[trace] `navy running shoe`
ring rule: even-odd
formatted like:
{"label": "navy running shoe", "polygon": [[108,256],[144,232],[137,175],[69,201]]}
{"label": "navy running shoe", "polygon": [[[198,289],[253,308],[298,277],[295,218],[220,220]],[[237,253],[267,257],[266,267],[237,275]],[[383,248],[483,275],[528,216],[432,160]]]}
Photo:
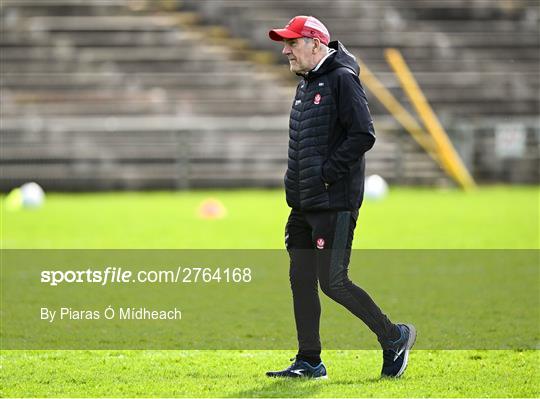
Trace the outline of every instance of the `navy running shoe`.
{"label": "navy running shoe", "polygon": [[301,360],[296,359],[292,365],[285,369],[280,371],[272,371],[266,372],[266,376],[276,378],[298,378],[323,379],[328,379],[326,368],[322,362],[315,366],[311,366],[308,362]]}
{"label": "navy running shoe", "polygon": [[383,364],[381,374],[382,377],[391,377],[396,378],[401,376],[404,372],[407,366],[409,352],[415,342],[417,333],[415,327],[410,324],[398,324],[401,335],[397,341],[390,343],[389,347],[383,350]]}

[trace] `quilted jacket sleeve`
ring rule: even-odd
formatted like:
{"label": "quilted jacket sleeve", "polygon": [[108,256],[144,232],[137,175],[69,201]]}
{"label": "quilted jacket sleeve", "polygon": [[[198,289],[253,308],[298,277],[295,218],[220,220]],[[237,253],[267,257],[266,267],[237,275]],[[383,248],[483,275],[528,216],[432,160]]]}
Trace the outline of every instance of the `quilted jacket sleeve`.
{"label": "quilted jacket sleeve", "polygon": [[371,149],[375,142],[375,133],[372,118],[368,107],[367,100],[364,90],[357,75],[347,70],[337,77],[335,88],[336,92],[338,121],[343,127],[346,133],[346,138],[330,155],[328,159],[323,166],[323,180],[327,183],[331,184],[341,178],[350,168],[350,166],[360,159],[364,153]]}

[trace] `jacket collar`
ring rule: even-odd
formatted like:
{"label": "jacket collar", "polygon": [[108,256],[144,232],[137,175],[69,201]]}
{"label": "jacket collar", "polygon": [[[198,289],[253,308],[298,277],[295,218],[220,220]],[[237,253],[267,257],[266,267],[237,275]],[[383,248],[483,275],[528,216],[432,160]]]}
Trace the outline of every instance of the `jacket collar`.
{"label": "jacket collar", "polygon": [[315,72],[319,70],[319,69],[329,56],[333,54],[336,50],[329,48],[327,53],[315,67],[309,72]]}
{"label": "jacket collar", "polygon": [[297,73],[297,75],[302,77],[307,80],[313,77],[316,72],[318,72],[321,67],[329,57],[335,53],[336,51],[335,49],[329,48],[327,53],[319,62],[313,69],[305,74]]}

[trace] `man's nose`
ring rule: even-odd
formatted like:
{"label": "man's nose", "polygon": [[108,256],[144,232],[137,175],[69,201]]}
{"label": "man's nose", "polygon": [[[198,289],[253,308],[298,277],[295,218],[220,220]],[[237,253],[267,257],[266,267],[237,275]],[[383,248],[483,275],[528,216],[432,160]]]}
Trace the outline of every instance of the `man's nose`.
{"label": "man's nose", "polygon": [[287,55],[291,53],[290,47],[288,45],[284,45],[282,52],[282,54]]}

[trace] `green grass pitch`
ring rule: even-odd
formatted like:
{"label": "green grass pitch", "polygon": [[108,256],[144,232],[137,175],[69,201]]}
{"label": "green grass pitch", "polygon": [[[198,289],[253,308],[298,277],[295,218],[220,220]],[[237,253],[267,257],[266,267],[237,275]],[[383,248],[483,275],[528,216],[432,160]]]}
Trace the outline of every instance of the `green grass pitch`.
{"label": "green grass pitch", "polygon": [[[379,351],[323,351],[323,357],[331,375],[329,381],[277,381],[264,378],[264,370],[286,366],[295,351],[7,351],[1,352],[0,395],[6,397],[294,397],[540,397],[540,356],[537,350],[463,351],[412,351],[407,374],[400,380],[382,380],[378,378],[381,356]],[[5,248],[283,248],[283,232],[288,210],[281,190],[234,190],[166,193],[49,194],[44,208],[34,211],[7,212],[2,207],[1,244]],[[449,190],[398,188],[391,190],[389,197],[382,202],[366,202],[362,208],[355,236],[354,248],[499,249],[540,248],[539,227],[540,191],[538,187],[515,187],[499,186],[482,188],[472,193]],[[227,208],[227,216],[221,220],[199,220],[196,215],[197,205],[208,196],[220,199]]]}

